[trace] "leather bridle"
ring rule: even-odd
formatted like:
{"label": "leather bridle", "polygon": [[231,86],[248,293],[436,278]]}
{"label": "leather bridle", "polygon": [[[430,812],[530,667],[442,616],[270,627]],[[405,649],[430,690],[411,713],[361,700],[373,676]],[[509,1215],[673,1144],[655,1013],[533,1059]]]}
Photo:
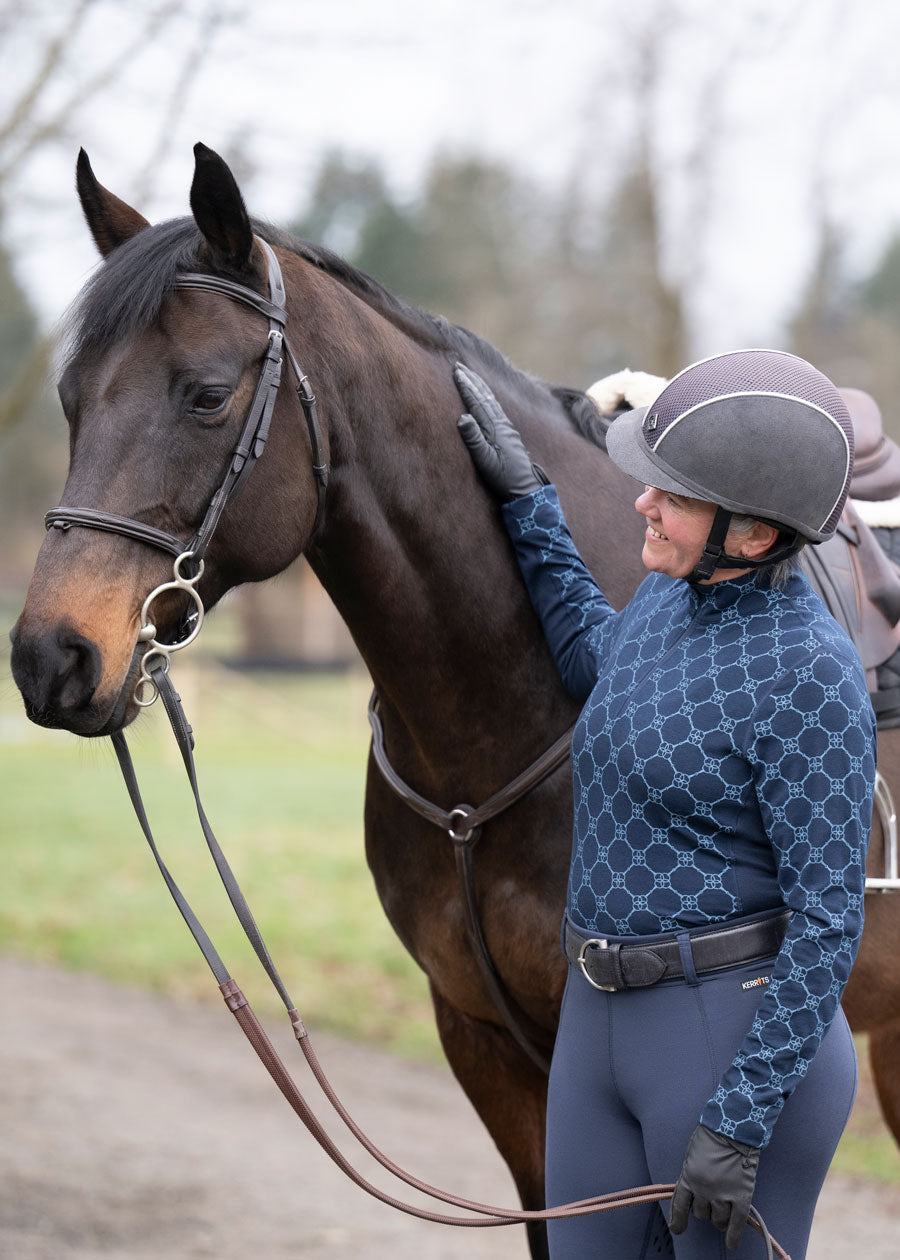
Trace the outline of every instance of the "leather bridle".
{"label": "leather bridle", "polygon": [[[187,543],[144,523],[94,509],[58,506],[44,517],[47,529],[89,528],[119,534],[175,555],[173,580],[155,588],[143,603],[139,641],[146,644],[134,700],[143,707],[161,697],[189,778],[202,831],[221,880],[247,938],[287,1010],[296,1039],[324,1095],[353,1136],[378,1163],[399,1180],[434,1199],[477,1214],[473,1217],[446,1216],[400,1200],[368,1182],[341,1152],[313,1112],[165,864],[152,835],[123,731],[116,732],[111,738],[135,813],[166,885],[217,982],[226,1003],[264,1066],[314,1139],[355,1184],[388,1205],[425,1220],[465,1227],[489,1227],[568,1218],[670,1199],[674,1184],[636,1187],[542,1210],[507,1209],[480,1203],[442,1191],[409,1174],[384,1155],[358,1127],[330,1085],[313,1050],[307,1030],[273,962],[250,909],[201,805],[193,753],[194,735],[168,675],[170,654],[192,642],[202,625],[203,606],[195,587],[203,572],[203,557],[225,508],[244,483],[264,450],[280,381],[283,351],[293,371],[310,438],[318,498],[313,533],[321,523],[328,472],[324,461],[314,395],[284,336],[287,314],[281,271],[273,250],[261,240],[268,257],[270,300],[232,281],[197,273],[179,274],[175,287],[218,293],[250,306],[269,319],[268,342],[253,400],[226,475],[213,496],[200,527]],[[570,731],[530,767],[477,810],[463,805],[446,813],[416,794],[389,766],[374,702],[370,709],[377,763],[392,789],[417,812],[448,831],[459,852],[469,853],[482,823],[506,808],[565,759]],[[182,637],[171,643],[159,642],[148,612],[156,596],[170,588],[184,591],[195,603],[195,623]],[[768,1258],[791,1259],[771,1237],[756,1209],[751,1207],[749,1224],[762,1236]],[[182,571],[188,563],[196,569],[191,575]]]}
{"label": "leather bridle", "polygon": [[[262,454],[267,441],[285,356],[296,379],[296,389],[306,422],[311,448],[313,474],[317,489],[317,505],[312,534],[319,528],[323,517],[328,476],[314,394],[284,335],[287,320],[286,297],[281,269],[274,252],[265,240],[257,238],[267,258],[269,299],[247,287],[217,276],[191,272],[177,275],[175,289],[198,290],[226,296],[263,314],[269,322],[268,338],[254,394],[245,421],[222,482],[212,496],[200,526],[187,543],[143,522],[95,509],[58,506],[45,515],[45,527],[67,530],[74,526],[119,534],[175,555],[173,580],[154,589],[142,605],[139,641],[147,645],[141,659],[141,670],[134,699],[143,708],[154,702],[159,693],[151,678],[157,657],[167,671],[171,652],[185,648],[198,635],[205,611],[195,586],[202,575],[205,554],[227,504],[239,493]],[[159,641],[148,611],[156,597],[166,590],[180,590],[194,603],[194,613],[187,618],[174,642]],[[184,572],[187,565],[193,566],[193,573]]]}

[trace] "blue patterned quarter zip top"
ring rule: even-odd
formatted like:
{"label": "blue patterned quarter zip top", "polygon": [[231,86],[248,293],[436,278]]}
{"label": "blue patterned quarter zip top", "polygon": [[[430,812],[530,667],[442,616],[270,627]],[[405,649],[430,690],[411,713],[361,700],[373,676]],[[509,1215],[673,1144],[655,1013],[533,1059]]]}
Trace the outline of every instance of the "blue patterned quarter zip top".
{"label": "blue patterned quarter zip top", "polygon": [[862,668],[852,644],[799,573],[784,588],[771,589],[755,574],[701,586],[651,573],[622,612],[613,611],[574,547],[553,485],[504,505],[503,514],[525,582],[566,689],[584,704],[573,738],[574,830],[567,913],[577,926],[602,935],[647,935],[702,926],[787,906],[794,914],[747,1036],[699,1118],[708,1127],[754,1146],[766,1146],[784,1101],[801,1080],[838,1008],[862,932],[865,867],[875,769],[875,725]]}

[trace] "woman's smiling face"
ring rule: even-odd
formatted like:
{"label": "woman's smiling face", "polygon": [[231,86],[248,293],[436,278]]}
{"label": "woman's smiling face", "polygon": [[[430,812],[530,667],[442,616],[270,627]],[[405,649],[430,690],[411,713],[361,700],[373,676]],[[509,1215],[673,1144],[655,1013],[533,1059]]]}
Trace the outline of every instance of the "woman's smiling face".
{"label": "woman's smiling face", "polygon": [[647,521],[642,557],[643,564],[650,571],[663,573],[671,577],[687,577],[698,564],[711,528],[716,509],[715,505],[706,501],[673,494],[653,487],[646,487],[635,503],[636,509]]}
{"label": "woman's smiling face", "polygon": [[[647,525],[641,561],[648,570],[679,578],[687,578],[699,562],[717,510],[716,505],[707,501],[671,493],[646,485],[634,504],[637,510],[645,518]],[[778,531],[773,525],[760,521],[749,521],[743,517],[744,523],[740,529],[729,529],[725,542],[726,555],[754,560],[766,553],[777,539]],[[730,579],[750,571],[753,565],[728,569],[716,569],[706,582],[716,582]]]}

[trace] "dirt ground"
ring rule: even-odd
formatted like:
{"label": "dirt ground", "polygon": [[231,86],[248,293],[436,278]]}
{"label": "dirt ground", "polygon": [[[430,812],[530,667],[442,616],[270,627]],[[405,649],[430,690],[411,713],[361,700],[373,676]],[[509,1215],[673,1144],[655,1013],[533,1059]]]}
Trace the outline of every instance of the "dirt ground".
{"label": "dirt ground", "polygon": [[[346,1181],[295,1120],[223,1007],[189,1007],[80,976],[0,958],[0,1256],[5,1260],[188,1260],[200,1259],[339,1260],[391,1257],[395,1260],[526,1260],[522,1227],[462,1232],[416,1220],[378,1204]],[[358,1121],[392,1158],[418,1175],[468,1196],[511,1206],[515,1202],[510,1180],[488,1137],[447,1071],[404,1061],[319,1034],[314,1039],[320,1059]],[[900,1190],[851,1182],[833,1175],[825,1186],[808,1260],[896,1260],[900,1252]],[[275,1039],[302,1086],[311,1078],[289,1033]]]}

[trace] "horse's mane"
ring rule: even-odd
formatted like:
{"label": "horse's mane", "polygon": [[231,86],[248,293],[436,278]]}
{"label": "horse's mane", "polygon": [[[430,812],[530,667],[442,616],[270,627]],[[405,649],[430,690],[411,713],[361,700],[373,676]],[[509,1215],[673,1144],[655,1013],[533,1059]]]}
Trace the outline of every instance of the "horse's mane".
{"label": "horse's mane", "polygon": [[[90,279],[63,320],[63,360],[103,350],[118,340],[140,333],[155,322],[180,273],[202,267],[203,239],[192,218],[186,217],[152,225],[120,245]],[[307,242],[265,222],[253,220],[254,231],[269,243],[291,251],[335,279],[420,345],[485,368],[493,381],[499,380],[545,409],[555,397],[578,432],[602,446],[607,423],[581,390],[553,386],[516,368],[494,345],[464,328],[415,306],[390,293],[381,284],[327,248]]]}

